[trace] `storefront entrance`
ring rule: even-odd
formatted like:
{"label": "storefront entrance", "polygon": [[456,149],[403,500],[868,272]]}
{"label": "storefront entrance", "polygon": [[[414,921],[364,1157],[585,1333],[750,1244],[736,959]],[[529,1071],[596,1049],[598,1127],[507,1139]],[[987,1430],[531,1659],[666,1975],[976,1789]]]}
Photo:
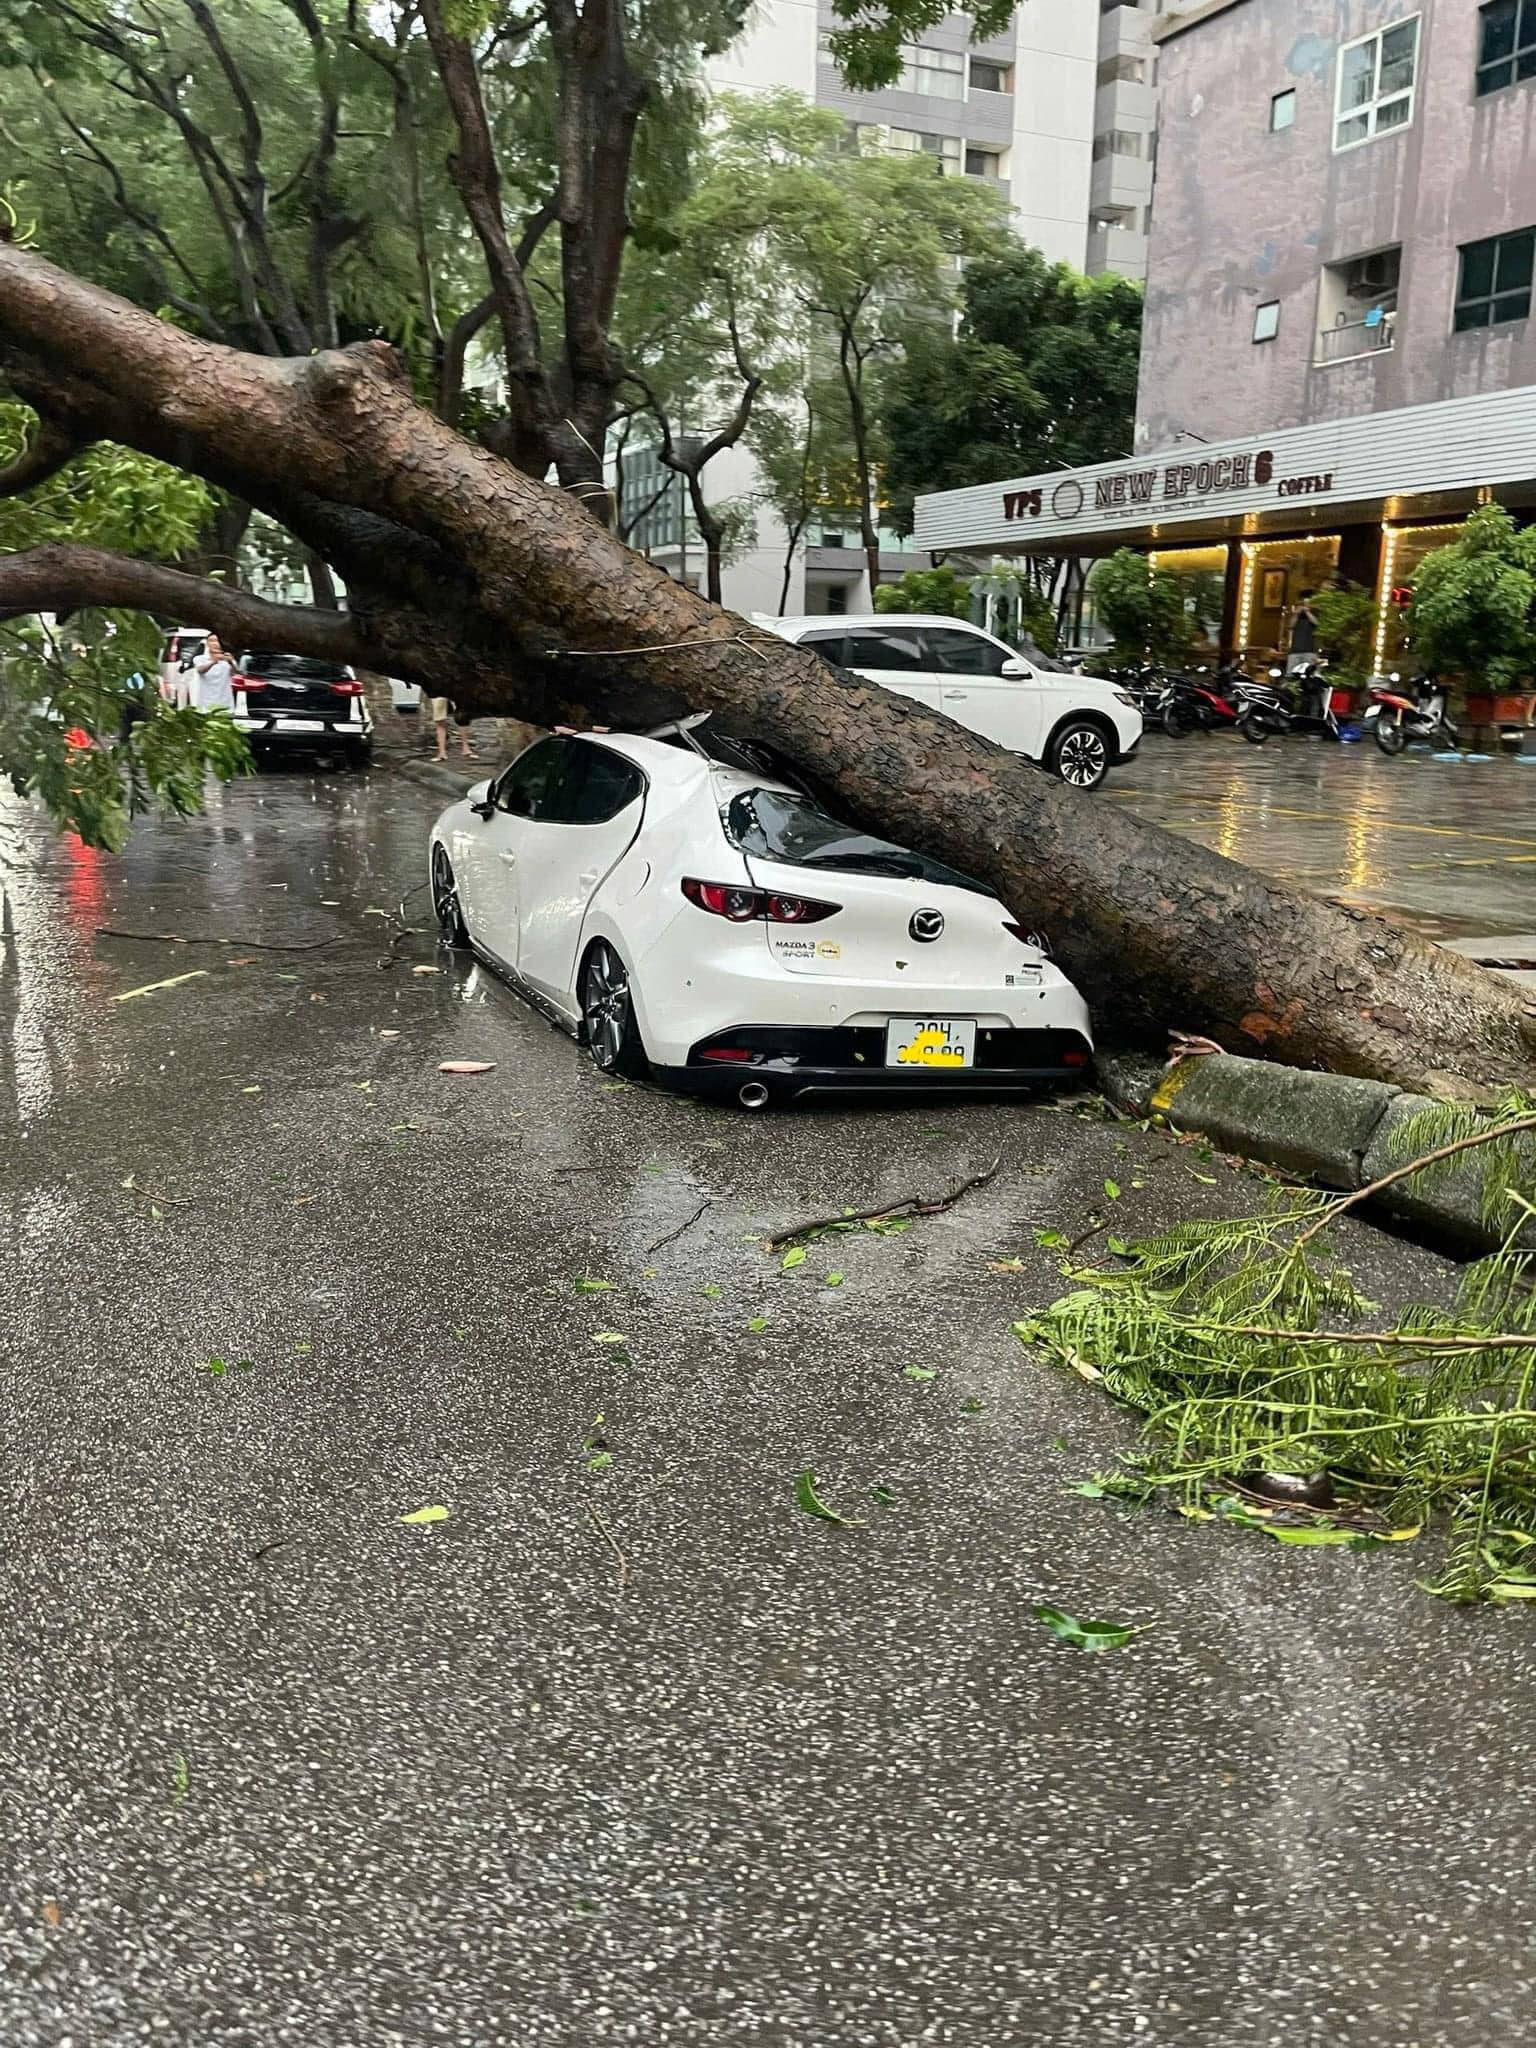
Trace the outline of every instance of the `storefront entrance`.
{"label": "storefront entrance", "polygon": [[1294,621],[1304,596],[1323,587],[1336,575],[1339,565],[1340,537],[1339,533],[1295,539],[1241,542],[1242,564],[1235,635],[1237,658],[1244,662],[1282,662],[1289,650]]}

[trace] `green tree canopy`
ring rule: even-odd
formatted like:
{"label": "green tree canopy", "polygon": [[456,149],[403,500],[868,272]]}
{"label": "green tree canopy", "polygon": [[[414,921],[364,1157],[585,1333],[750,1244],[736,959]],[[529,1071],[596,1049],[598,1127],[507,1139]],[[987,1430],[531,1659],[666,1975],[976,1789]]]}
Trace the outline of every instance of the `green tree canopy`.
{"label": "green tree canopy", "polygon": [[910,532],[912,499],[923,492],[1110,459],[1127,451],[1132,439],[1142,297],[1137,285],[1113,275],[1088,278],[1022,244],[1012,243],[967,265],[958,333],[933,329],[911,336],[903,360],[886,382],[881,422],[888,450],[887,490],[897,525]]}

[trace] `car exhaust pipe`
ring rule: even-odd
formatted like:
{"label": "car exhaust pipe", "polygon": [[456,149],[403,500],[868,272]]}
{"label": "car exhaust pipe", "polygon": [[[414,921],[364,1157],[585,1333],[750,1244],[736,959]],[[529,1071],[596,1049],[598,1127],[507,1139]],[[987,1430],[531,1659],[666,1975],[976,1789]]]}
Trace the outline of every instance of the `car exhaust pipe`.
{"label": "car exhaust pipe", "polygon": [[766,1107],[770,1098],[769,1088],[760,1081],[751,1081],[742,1085],[738,1092],[738,1100],[741,1106],[750,1111],[757,1111]]}

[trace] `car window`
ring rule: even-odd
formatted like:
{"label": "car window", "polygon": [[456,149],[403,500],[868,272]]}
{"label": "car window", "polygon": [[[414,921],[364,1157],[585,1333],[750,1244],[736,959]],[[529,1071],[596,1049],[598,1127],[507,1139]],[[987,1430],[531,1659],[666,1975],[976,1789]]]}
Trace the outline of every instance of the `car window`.
{"label": "car window", "polygon": [[526,818],[540,817],[565,768],[569,742],[558,738],[549,738],[535,743],[505,770],[494,786],[492,794],[498,809]]}
{"label": "car window", "polygon": [[983,885],[919,853],[873,837],[837,821],[809,799],[787,791],[759,787],[738,792],[721,814],[726,836],[747,855],[817,869],[891,876],[900,879],[924,880],[991,894]]}
{"label": "car window", "polygon": [[928,628],[923,635],[931,652],[930,666],[951,674],[978,676],[1001,676],[1004,661],[1010,659],[1004,650],[978,634],[947,628]]}
{"label": "car window", "polygon": [[567,742],[564,764],[558,778],[536,813],[541,822],[594,825],[611,820],[644,793],[645,781],[637,766],[607,749],[579,740]]}
{"label": "car window", "polygon": [[918,634],[914,631],[864,629],[848,631],[843,663],[851,668],[907,672],[925,671],[929,665]]}
{"label": "car window", "polygon": [[846,659],[844,647],[846,636],[842,629],[812,631],[801,636],[800,645],[811,648],[828,661],[840,665],[851,665]]}

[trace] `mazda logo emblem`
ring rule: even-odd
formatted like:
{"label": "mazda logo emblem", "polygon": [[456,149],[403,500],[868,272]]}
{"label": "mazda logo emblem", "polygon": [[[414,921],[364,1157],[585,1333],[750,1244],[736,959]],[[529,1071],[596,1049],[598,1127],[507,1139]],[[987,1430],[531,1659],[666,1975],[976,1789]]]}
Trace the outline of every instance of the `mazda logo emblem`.
{"label": "mazda logo emblem", "polygon": [[914,913],[909,924],[909,931],[912,938],[919,942],[931,942],[938,939],[944,930],[945,922],[943,913],[935,909],[921,909]]}

